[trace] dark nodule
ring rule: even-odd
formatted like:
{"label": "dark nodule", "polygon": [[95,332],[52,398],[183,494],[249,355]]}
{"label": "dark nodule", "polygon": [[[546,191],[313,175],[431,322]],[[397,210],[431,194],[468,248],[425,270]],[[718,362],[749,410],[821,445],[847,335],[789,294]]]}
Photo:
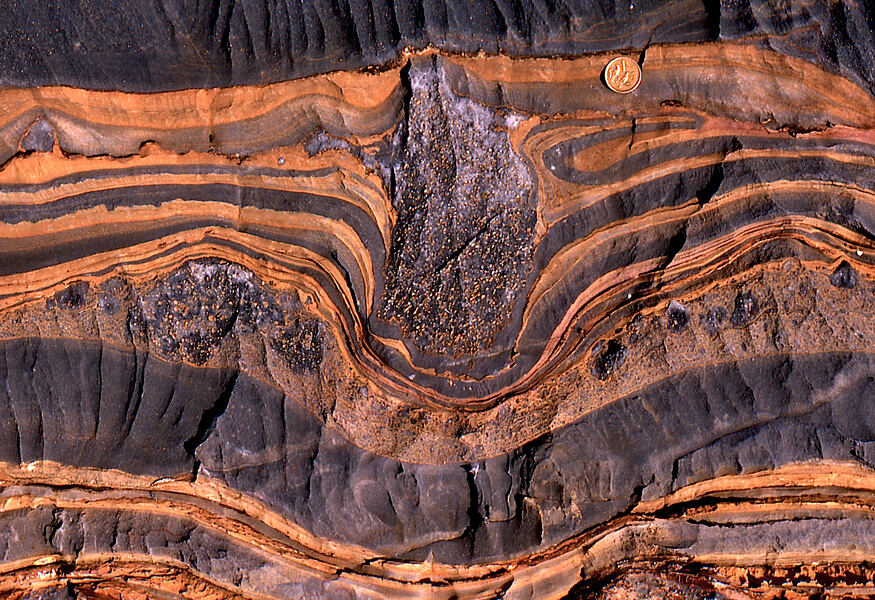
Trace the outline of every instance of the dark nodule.
{"label": "dark nodule", "polygon": [[682,333],[690,325],[690,316],[689,312],[685,306],[676,301],[672,300],[669,305],[666,313],[669,331],[676,334]]}
{"label": "dark nodule", "polygon": [[57,307],[63,310],[74,310],[84,307],[87,302],[87,296],[90,285],[86,282],[77,282],[69,286],[63,290],[54,295],[54,299]]}
{"label": "dark nodule", "polygon": [[741,292],[735,297],[734,308],[730,321],[733,326],[739,326],[747,324],[755,318],[759,311],[759,307],[757,299],[749,292]]}
{"label": "dark nodule", "polygon": [[604,381],[618,368],[624,363],[627,353],[627,348],[616,340],[610,340],[604,349],[595,360],[593,366],[593,372],[597,379]]}
{"label": "dark nodule", "polygon": [[856,285],[857,281],[857,276],[856,272],[850,264],[846,261],[842,261],[829,278],[832,285],[839,288],[853,289]]}
{"label": "dark nodule", "polygon": [[712,308],[703,316],[701,320],[706,332],[712,335],[716,334],[721,328],[723,323],[726,319],[726,311],[720,306]]}

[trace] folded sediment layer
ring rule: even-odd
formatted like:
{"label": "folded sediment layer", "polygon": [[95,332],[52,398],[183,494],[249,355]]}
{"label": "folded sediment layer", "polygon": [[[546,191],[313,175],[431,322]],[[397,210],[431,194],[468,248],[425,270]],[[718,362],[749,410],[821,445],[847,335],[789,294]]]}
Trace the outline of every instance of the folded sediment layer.
{"label": "folded sediment layer", "polygon": [[[854,269],[866,271],[872,215],[872,98],[853,84],[806,64],[747,46],[652,47],[643,65],[648,74],[640,95],[608,104],[593,57],[557,63],[424,56],[383,75],[349,74],[266,88],[140,96],[50,90],[5,92],[35,105],[28,111],[11,98],[3,131],[12,152],[31,121],[48,124],[64,153],[128,156],[121,161],[33,152],[9,159],[3,178],[3,252],[0,304],[9,308],[36,302],[78,279],[88,282],[119,272],[165,275],[188,259],[210,254],[241,264],[263,280],[282,278],[279,288],[319,292],[318,309],[358,369],[396,394],[438,407],[486,408],[577,360],[579,353],[637,310],[705,286],[782,255],[830,265],[845,258]],[[760,96],[729,105],[718,100],[725,87],[747,81]],[[690,70],[689,61],[711,74],[677,93],[674,81]],[[130,126],[118,121],[108,134],[100,111],[126,105]],[[283,125],[301,123],[291,105],[327,117],[306,121],[308,130]],[[376,91],[367,110],[360,109],[362,91]],[[494,95],[494,77],[502,77],[500,102]],[[614,116],[593,113],[599,105],[612,108]]]}
{"label": "folded sediment layer", "polygon": [[777,567],[822,560],[849,586],[873,554],[869,546],[875,422],[872,415],[875,218],[875,102],[856,76],[752,44],[650,44],[640,58],[643,80],[635,94],[616,96],[599,79],[609,55],[557,59],[454,55],[429,47],[373,72],[341,72],[261,86],[139,94],[60,87],[0,90],[0,453],[5,541],[0,588],[25,598],[25,582],[72,586],[90,594],[180,594],[185,597],[562,597],[617,575],[616,561],[631,561],[606,594],[649,584],[638,575],[704,564],[695,585],[744,587],[733,568],[763,568],[762,580],[778,586]]}

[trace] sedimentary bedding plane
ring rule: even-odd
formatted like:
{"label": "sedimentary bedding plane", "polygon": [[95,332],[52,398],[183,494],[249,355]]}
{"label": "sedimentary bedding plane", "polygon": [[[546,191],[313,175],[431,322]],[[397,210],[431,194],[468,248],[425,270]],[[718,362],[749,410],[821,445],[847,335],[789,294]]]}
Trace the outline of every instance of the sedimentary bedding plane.
{"label": "sedimentary bedding plane", "polygon": [[[780,8],[767,2],[715,7],[687,2],[585,3],[562,18],[536,3],[509,11],[451,3],[359,8],[308,1],[298,15],[256,2],[210,8],[164,7],[161,18],[139,7],[152,35],[133,30],[127,12],[116,33],[132,43],[111,62],[106,39],[84,40],[106,7],[92,0],[90,17],[13,9],[12,25],[0,25],[0,50],[15,34],[47,30],[45,44],[0,59],[0,588],[9,598],[486,598],[767,597],[779,590],[800,596],[865,597],[872,593],[875,334],[875,105],[865,7],[846,5]],[[640,83],[629,92],[606,85],[605,65],[620,56],[640,67]],[[165,22],[175,42],[151,53]],[[183,44],[183,13],[200,18]],[[70,71],[52,67],[50,49]]]}

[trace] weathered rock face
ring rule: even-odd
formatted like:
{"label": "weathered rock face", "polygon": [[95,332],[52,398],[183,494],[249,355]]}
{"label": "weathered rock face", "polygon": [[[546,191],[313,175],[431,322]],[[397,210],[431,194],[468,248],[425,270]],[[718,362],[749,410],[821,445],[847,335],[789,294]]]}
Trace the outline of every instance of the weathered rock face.
{"label": "weathered rock face", "polygon": [[[873,7],[866,3],[525,3],[235,3],[118,5],[89,0],[74,12],[8,7],[0,29],[0,556],[1,593],[11,598],[679,598],[870,597],[873,587],[875,480],[875,132]],[[627,96],[610,92],[601,78],[606,63],[623,52],[642,66],[642,85]]]}
{"label": "weathered rock face", "polygon": [[409,79],[409,112],[399,124],[399,145],[389,183],[395,182],[394,210],[397,216],[385,270],[386,288],[379,317],[398,325],[402,335],[424,353],[449,357],[478,354],[494,345],[496,334],[507,327],[511,308],[519,297],[530,268],[536,211],[529,201],[534,185],[523,158],[513,152],[508,131],[493,110],[455,93],[441,61],[436,56],[427,61],[413,61],[405,74]]}

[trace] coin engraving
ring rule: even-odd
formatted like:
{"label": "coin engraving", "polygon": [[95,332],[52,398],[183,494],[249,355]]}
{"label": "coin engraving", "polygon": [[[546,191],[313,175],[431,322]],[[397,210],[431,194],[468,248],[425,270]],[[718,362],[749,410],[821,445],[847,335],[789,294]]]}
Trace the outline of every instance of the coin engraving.
{"label": "coin engraving", "polygon": [[641,82],[641,72],[640,68],[636,62],[630,58],[625,56],[616,58],[610,61],[605,69],[604,76],[605,82],[612,91],[619,93],[629,93],[635,90]]}

